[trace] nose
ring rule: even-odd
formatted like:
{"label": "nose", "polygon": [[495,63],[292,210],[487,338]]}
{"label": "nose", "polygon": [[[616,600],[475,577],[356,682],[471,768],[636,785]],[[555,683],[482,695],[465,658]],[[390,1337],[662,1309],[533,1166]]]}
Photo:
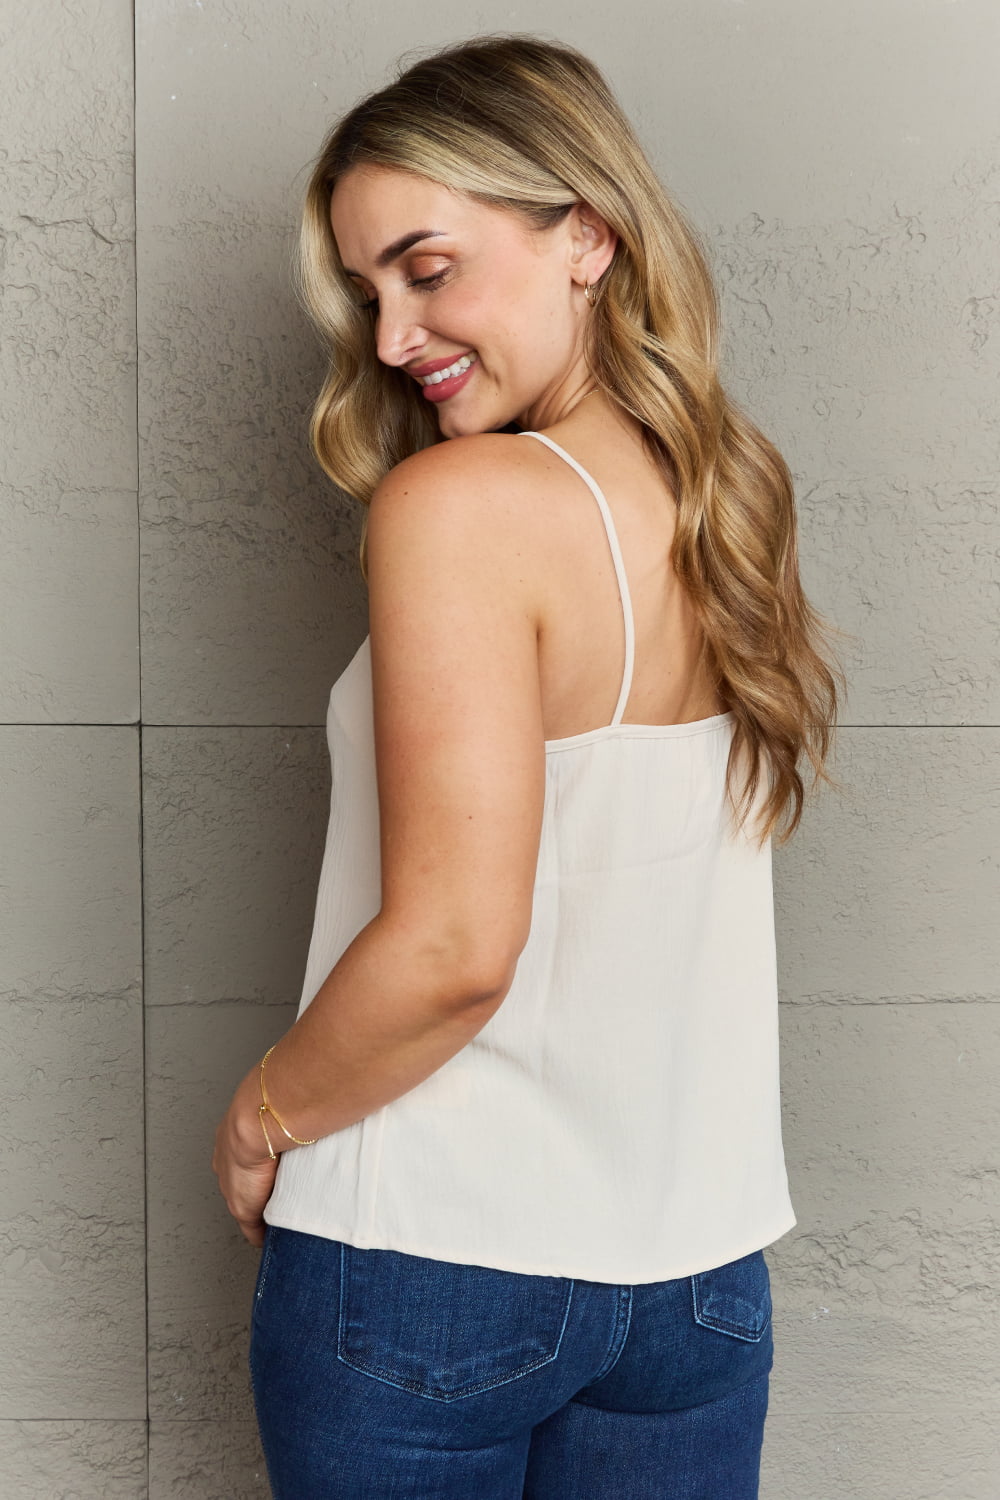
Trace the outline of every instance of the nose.
{"label": "nose", "polygon": [[399,366],[416,358],[426,342],[426,330],[414,319],[412,307],[407,305],[407,299],[381,298],[376,317],[376,352],[380,361],[391,366]]}

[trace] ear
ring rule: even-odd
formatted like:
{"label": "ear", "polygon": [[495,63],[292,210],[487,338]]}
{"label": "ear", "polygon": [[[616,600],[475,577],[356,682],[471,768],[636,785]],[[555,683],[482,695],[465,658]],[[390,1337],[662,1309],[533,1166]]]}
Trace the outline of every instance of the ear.
{"label": "ear", "polygon": [[567,222],[570,241],[570,267],[573,278],[581,286],[596,283],[610,264],[618,243],[618,237],[597,210],[583,202],[577,202],[571,210]]}

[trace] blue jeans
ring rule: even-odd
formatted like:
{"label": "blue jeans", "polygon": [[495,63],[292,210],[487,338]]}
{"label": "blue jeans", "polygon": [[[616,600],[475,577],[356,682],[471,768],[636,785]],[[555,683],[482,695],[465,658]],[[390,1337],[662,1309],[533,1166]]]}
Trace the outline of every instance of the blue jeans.
{"label": "blue jeans", "polygon": [[274,1500],[669,1500],[756,1500],[773,1349],[769,1274],[762,1250],[696,1275],[633,1286],[519,1273],[436,1260],[385,1249],[369,1249],[268,1225],[255,1291],[249,1371]]}

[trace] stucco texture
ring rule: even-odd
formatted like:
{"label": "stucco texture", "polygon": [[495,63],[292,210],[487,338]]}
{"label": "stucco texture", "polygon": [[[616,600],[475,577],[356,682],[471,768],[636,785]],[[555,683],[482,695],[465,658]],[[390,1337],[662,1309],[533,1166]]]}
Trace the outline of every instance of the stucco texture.
{"label": "stucco texture", "polygon": [[777,1353],[764,1450],[762,1500],[993,1500],[1000,1491],[998,1264],[1000,707],[998,671],[1000,276],[1000,10],[992,0],[673,0],[666,4],[496,6],[343,0],[61,0],[0,15],[4,81],[0,101],[0,977],[7,1027],[0,1092],[5,1190],[1,1215],[0,1500],[239,1500],[267,1495],[244,1359],[257,1258],[226,1215],[210,1169],[212,1130],[236,1080],[290,1022],[302,976],[329,792],[322,725],[328,691],[366,630],[357,509],[327,485],[307,452],[306,425],[322,359],[290,292],[289,265],[304,169],[329,122],[407,51],[496,30],[529,30],[574,42],[603,66],[668,183],[706,236],[723,301],[727,385],[786,454],[795,476],[804,580],[814,603],[845,631],[849,690],[833,768],[842,786],[810,805],[797,838],[775,854],[785,1141],[798,1226],[770,1249]]}

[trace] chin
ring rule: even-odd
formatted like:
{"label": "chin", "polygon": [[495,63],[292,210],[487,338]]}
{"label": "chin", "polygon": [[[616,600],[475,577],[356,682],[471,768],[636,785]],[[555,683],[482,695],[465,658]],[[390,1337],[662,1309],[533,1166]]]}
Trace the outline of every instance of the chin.
{"label": "chin", "polygon": [[489,431],[496,430],[488,423],[469,417],[450,416],[446,413],[440,413],[438,420],[438,424],[441,435],[444,439],[450,439],[465,436],[477,435]]}
{"label": "chin", "polygon": [[519,433],[526,430],[526,425],[519,413],[496,415],[489,419],[471,420],[456,420],[452,423],[438,422],[443,437],[447,438],[485,433]]}

